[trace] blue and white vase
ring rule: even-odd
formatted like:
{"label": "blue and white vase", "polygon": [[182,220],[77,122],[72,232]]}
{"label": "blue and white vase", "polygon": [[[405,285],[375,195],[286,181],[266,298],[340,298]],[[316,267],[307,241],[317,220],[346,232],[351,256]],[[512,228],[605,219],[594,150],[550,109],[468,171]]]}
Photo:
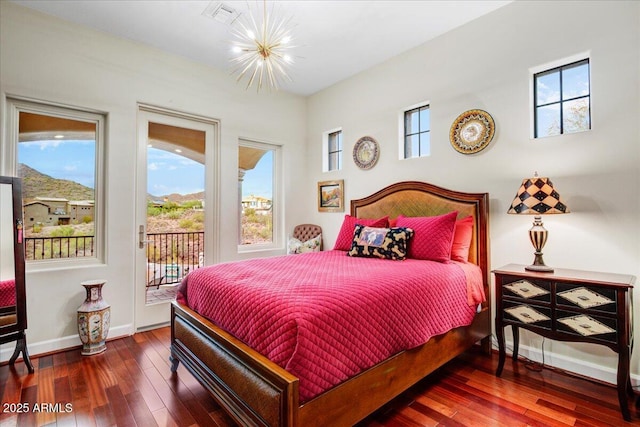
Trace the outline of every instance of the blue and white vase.
{"label": "blue and white vase", "polygon": [[92,355],[101,353],[106,350],[106,339],[108,335],[110,323],[110,306],[102,297],[102,288],[106,281],[104,280],[91,280],[80,283],[85,287],[86,293],[86,298],[82,305],[78,308],[77,313],[78,332],[83,345],[81,355]]}

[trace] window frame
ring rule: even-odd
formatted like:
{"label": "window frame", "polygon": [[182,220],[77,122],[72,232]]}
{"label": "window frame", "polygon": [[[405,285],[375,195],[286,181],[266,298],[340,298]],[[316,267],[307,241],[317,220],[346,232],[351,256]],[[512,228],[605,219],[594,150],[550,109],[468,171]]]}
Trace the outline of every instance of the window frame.
{"label": "window frame", "polygon": [[[428,110],[430,125],[431,123],[431,106],[429,101],[427,101],[404,108],[399,115],[399,135],[400,139],[399,150],[399,158],[402,160],[415,159],[419,158],[430,157],[431,153],[431,142],[430,138],[431,134],[431,125],[427,130],[423,131],[420,130],[420,112],[425,109]],[[407,114],[417,111],[419,120],[418,125],[418,133],[408,133],[407,125]],[[407,156],[407,137],[417,135],[418,135],[418,156]],[[428,152],[423,154],[421,151],[421,137],[426,134],[429,135]]]}
{"label": "window frame", "polygon": [[91,122],[96,124],[95,145],[95,155],[94,222],[94,256],[66,258],[57,258],[37,260],[27,260],[25,264],[30,271],[43,271],[55,269],[63,269],[87,266],[103,265],[107,264],[106,237],[106,198],[105,185],[106,179],[104,174],[106,161],[105,153],[107,113],[92,109],[75,107],[43,101],[16,97],[6,97],[7,112],[6,123],[6,134],[4,152],[5,162],[0,165],[5,174],[17,176],[18,163],[19,119],[21,112],[58,117],[73,120]]}
{"label": "window frame", "polygon": [[[551,137],[556,137],[590,131],[593,129],[593,107],[592,103],[593,95],[591,77],[592,79],[592,61],[590,51],[588,51],[538,66],[529,69],[530,97],[530,139],[536,140]],[[562,91],[562,70],[573,67],[585,61],[588,66],[588,95],[575,96],[575,97],[564,99]],[[564,131],[563,114],[563,109],[564,103],[584,98],[588,98],[588,117],[589,125],[588,129],[568,133]],[[560,82],[559,87],[560,97],[559,101],[538,105],[537,102],[538,95],[536,81],[538,76],[554,72],[560,72]],[[549,135],[539,136],[537,131],[538,113],[538,108],[547,105],[559,105],[560,109],[559,114],[560,133],[553,135]]]}
{"label": "window frame", "polygon": [[[344,164],[344,133],[342,127],[337,128],[333,129],[323,132],[322,139],[322,171],[325,172],[342,171]],[[331,135],[335,134],[340,133],[341,149],[334,152],[339,152],[339,167],[334,169],[330,169],[330,160],[329,160],[331,152],[330,151],[330,139]]]}
{"label": "window frame", "polygon": [[[252,148],[268,151],[269,150],[273,151],[272,180],[272,241],[269,243],[241,244],[239,240],[237,246],[238,253],[245,253],[276,250],[284,248],[284,240],[280,231],[284,229],[283,206],[283,177],[282,166],[283,146],[276,144],[248,138],[239,138],[238,143],[238,148],[242,146]],[[239,188],[238,213],[238,237],[242,236],[242,192]]]}

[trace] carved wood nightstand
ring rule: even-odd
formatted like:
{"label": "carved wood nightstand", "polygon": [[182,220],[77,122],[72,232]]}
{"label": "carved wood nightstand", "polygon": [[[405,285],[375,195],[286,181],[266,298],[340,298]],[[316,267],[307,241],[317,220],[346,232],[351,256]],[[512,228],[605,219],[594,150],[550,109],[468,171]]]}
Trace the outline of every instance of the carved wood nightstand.
{"label": "carved wood nightstand", "polygon": [[557,269],[552,273],[543,273],[524,270],[524,265],[511,264],[493,271],[495,276],[496,314],[495,325],[499,349],[499,362],[496,375],[501,376],[505,360],[505,349],[504,326],[511,325],[514,339],[513,360],[517,362],[519,341],[519,328],[529,330],[550,339],[566,341],[594,343],[607,346],[618,354],[617,386],[618,396],[623,419],[631,421],[627,396],[633,393],[630,378],[630,362],[633,339],[633,302],[632,293],[635,276],[564,269]]}

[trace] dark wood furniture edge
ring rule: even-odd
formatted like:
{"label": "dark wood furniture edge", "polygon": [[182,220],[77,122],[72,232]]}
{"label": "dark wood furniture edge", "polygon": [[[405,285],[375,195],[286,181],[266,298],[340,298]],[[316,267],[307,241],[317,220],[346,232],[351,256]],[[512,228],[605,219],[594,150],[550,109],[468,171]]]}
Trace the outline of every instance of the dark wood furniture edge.
{"label": "dark wood furniture edge", "polygon": [[[433,338],[418,348],[402,352],[298,407],[298,379],[195,312],[176,302],[172,302],[171,319],[171,351],[172,371],[176,371],[179,361],[186,367],[239,424],[250,426],[296,426],[351,425],[365,417],[427,375],[480,341],[485,352],[490,355],[491,317],[490,306],[488,228],[489,199],[487,193],[464,193],[448,190],[422,182],[408,181],[391,185],[371,196],[350,202],[352,214],[356,214],[359,208],[384,199],[388,195],[407,190],[429,193],[443,199],[472,205],[476,224],[474,246],[483,275],[486,300],[471,326],[458,328]],[[212,367],[221,362],[229,372],[224,379]],[[257,395],[262,399],[250,398]]]}
{"label": "dark wood furniture edge", "polygon": [[[29,373],[34,373],[35,371],[27,350],[25,329],[27,328],[26,292],[25,279],[25,257],[24,238],[21,244],[14,244],[14,258],[16,290],[16,322],[11,325],[3,325],[0,329],[0,343],[7,343],[12,341],[16,341],[16,346],[13,354],[9,360],[9,364],[13,365],[19,358],[20,353]],[[12,205],[14,226],[12,227],[14,232],[13,241],[17,243],[18,239],[17,221],[23,223],[22,204],[22,179],[18,177],[12,177],[0,176],[0,184],[12,184]]]}

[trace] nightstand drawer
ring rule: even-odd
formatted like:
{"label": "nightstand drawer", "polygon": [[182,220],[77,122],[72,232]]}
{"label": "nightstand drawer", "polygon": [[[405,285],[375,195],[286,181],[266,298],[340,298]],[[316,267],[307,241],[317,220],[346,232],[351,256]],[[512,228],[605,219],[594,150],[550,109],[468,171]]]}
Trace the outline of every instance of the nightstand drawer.
{"label": "nightstand drawer", "polygon": [[534,327],[543,329],[552,330],[552,313],[550,308],[517,302],[504,300],[501,312],[503,317],[503,321],[508,321],[514,323],[519,323],[521,327]]}
{"label": "nightstand drawer", "polygon": [[584,314],[561,310],[556,310],[556,325],[557,331],[585,339],[600,341],[614,344],[618,342],[618,325],[616,319],[609,317],[605,317],[592,314],[594,313]]}
{"label": "nightstand drawer", "polygon": [[539,280],[525,279],[515,277],[506,279],[502,287],[503,297],[515,300],[519,300],[530,303],[537,302],[542,302],[551,303],[551,282]]}
{"label": "nightstand drawer", "polygon": [[556,283],[556,303],[559,307],[578,308],[595,312],[608,313],[614,315],[617,313],[617,294],[615,289],[595,286],[585,286],[579,283]]}

